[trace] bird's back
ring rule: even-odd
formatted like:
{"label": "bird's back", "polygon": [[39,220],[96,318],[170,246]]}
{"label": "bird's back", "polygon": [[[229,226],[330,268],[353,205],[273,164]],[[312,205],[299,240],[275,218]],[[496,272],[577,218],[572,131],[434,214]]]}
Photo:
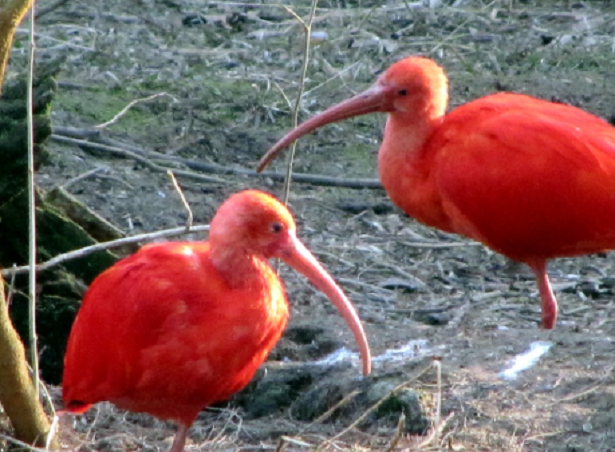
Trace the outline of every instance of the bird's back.
{"label": "bird's back", "polygon": [[89,405],[106,399],[125,409],[147,412],[163,419],[171,419],[191,423],[199,410],[210,404],[227,398],[247,384],[279,338],[287,322],[288,310],[281,282],[265,261],[254,259],[254,270],[258,275],[249,286],[241,288],[231,288],[208,259],[208,243],[163,243],[147,246],[137,253],[123,260],[99,276],[93,283],[86,295],[70,336],[65,361],[63,388],[64,401],[68,410],[81,411]]}
{"label": "bird's back", "polygon": [[479,240],[511,258],[522,260],[576,255],[615,248],[615,129],[605,121],[574,107],[549,102],[521,95],[503,93],[482,98],[464,105],[450,113],[428,144],[436,156],[434,180],[441,195],[442,206],[456,231]]}

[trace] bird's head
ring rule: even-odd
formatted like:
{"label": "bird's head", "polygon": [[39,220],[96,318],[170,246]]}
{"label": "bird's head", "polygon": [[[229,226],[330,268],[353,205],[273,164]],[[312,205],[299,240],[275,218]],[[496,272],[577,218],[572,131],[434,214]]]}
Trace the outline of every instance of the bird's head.
{"label": "bird's head", "polygon": [[309,279],[311,283],[324,293],[338,309],[352,330],[358,343],[363,363],[363,372],[369,375],[371,368],[370,351],[364,331],[355,309],[342,291],[332,278],[313,255],[297,237],[295,221],[286,207],[271,195],[255,190],[247,190],[234,195],[222,204],[211,223],[209,238],[212,254],[218,257],[217,267],[233,271],[236,257],[248,254],[256,255],[268,258],[277,257]]}
{"label": "bird's head", "polygon": [[334,106],[302,123],[277,142],[261,159],[256,170],[261,172],[275,157],[282,150],[296,140],[322,126],[352,117],[378,112],[403,115],[408,119],[416,118],[420,120],[444,116],[448,100],[448,83],[446,75],[441,67],[431,59],[420,57],[408,57],[394,64],[385,71],[371,87],[361,93]]}
{"label": "bird's head", "polygon": [[408,57],[394,64],[382,74],[374,85],[361,95],[378,99],[382,108],[376,111],[392,113],[398,112],[416,115],[432,114],[431,109],[435,109],[437,114],[442,115],[445,111],[448,99],[448,80],[442,68],[433,60],[421,57]]}
{"label": "bird's head", "polygon": [[248,190],[236,194],[227,199],[218,210],[211,223],[209,237],[211,243],[235,249],[240,249],[252,254],[260,255],[266,258],[278,257],[286,248],[291,247],[296,236],[296,226],[293,217],[286,207],[271,195],[255,190]]}

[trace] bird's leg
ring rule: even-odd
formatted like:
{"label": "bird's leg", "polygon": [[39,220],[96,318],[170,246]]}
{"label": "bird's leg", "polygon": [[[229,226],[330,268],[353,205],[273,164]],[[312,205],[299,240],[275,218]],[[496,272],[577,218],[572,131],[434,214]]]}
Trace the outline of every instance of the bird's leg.
{"label": "bird's leg", "polygon": [[550,281],[547,274],[546,265],[546,260],[535,260],[537,261],[527,262],[535,274],[538,285],[541,300],[542,316],[541,328],[546,329],[552,329],[555,327],[558,310],[558,303],[553,292]]}
{"label": "bird's leg", "polygon": [[177,431],[173,442],[169,452],[183,452],[188,431],[189,427],[188,425],[179,422]]}

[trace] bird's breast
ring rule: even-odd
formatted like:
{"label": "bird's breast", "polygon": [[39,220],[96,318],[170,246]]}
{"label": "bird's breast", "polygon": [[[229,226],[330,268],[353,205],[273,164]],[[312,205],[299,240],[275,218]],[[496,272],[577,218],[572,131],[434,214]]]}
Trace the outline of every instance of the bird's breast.
{"label": "bird's breast", "polygon": [[391,200],[409,216],[426,225],[450,232],[455,232],[448,216],[443,207],[442,198],[436,182],[435,169],[433,162],[434,155],[424,142],[418,142],[402,134],[398,133],[386,136],[379,153],[379,172],[381,181]]}

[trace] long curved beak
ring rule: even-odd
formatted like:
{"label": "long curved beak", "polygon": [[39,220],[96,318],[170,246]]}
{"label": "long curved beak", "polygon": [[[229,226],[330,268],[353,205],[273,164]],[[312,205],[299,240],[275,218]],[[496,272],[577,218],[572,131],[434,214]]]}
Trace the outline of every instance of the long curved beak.
{"label": "long curved beak", "polygon": [[301,137],[325,125],[352,117],[377,112],[384,112],[389,111],[386,105],[387,95],[387,89],[381,85],[376,84],[365,91],[330,108],[304,122],[291,131],[270,148],[267,152],[260,160],[257,167],[257,172],[263,171],[270,162],[285,148]]}
{"label": "long curved beak", "polygon": [[371,353],[364,329],[354,307],[340,288],[318,261],[293,232],[289,232],[288,241],[283,248],[276,253],[276,257],[280,258],[287,264],[308,278],[310,282],[326,295],[336,307],[352,331],[358,345],[363,366],[363,374],[368,375],[371,371]]}

